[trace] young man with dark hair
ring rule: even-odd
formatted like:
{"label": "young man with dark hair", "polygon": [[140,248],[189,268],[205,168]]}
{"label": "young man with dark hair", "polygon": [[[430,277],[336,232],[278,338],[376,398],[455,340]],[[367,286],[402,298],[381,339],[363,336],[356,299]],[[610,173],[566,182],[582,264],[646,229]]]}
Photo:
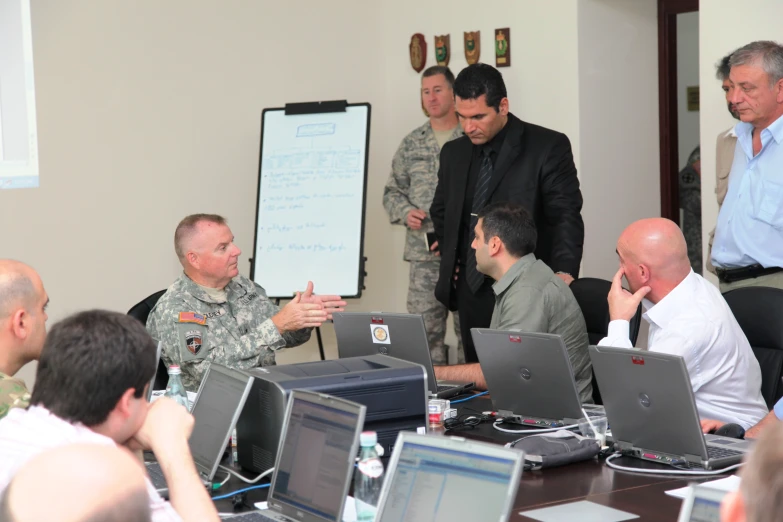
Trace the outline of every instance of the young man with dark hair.
{"label": "young man with dark hair", "polygon": [[538,233],[536,257],[548,265],[567,284],[577,277],[582,255],[584,227],[581,215],[582,199],[569,140],[564,134],[522,121],[509,112],[509,102],[502,74],[487,64],[473,64],[462,70],[454,82],[456,113],[466,136],[445,144],[441,154],[438,181],[430,211],[442,258],[435,294],[438,300],[452,310],[458,310],[466,361],[478,361],[470,334],[470,328],[489,326],[491,320],[494,300],[491,281],[477,269],[474,249],[470,248],[478,213],[490,202],[510,201],[522,205],[530,212]]}
{"label": "young man with dark hair", "polygon": [[49,448],[75,443],[82,443],[112,446],[122,445],[132,450],[153,450],[169,485],[171,504],[164,502],[148,481],[147,490],[154,522],[217,520],[217,513],[196,471],[188,443],[194,420],[184,408],[168,398],[161,398],[150,406],[146,399],[146,389],[156,370],[156,344],[137,320],[124,314],[97,310],[78,313],[55,325],[47,337],[39,362],[34,390],[27,410],[13,409],[0,423],[0,494],[4,490],[20,468],[36,455]]}
{"label": "young man with dark hair", "polygon": [[[592,403],[592,375],[588,349],[589,341],[583,315],[573,294],[564,281],[534,255],[537,241],[537,229],[531,216],[522,206],[509,202],[497,202],[484,207],[479,213],[471,248],[474,249],[478,270],[496,281],[492,286],[495,302],[489,327],[493,329],[556,334],[561,336],[566,346],[580,399],[584,403]],[[480,364],[466,364],[452,367],[435,366],[435,374],[438,379],[475,382],[478,388],[487,388]]]}
{"label": "young man with dark hair", "polygon": [[[453,87],[454,77],[447,66],[433,66],[423,71],[421,83],[421,101],[429,117],[428,121],[410,132],[402,141],[392,161],[392,169],[383,193],[383,204],[392,223],[406,226],[406,242],[403,257],[411,265],[407,301],[407,309],[409,313],[422,315],[432,359],[434,364],[448,364],[447,347],[444,342],[449,309],[436,300],[434,293],[440,268],[440,260],[437,242],[430,244],[427,240],[427,234],[433,232],[433,222],[427,214],[435,192],[440,151],[447,142],[463,136],[455,113]],[[454,321],[458,339],[460,338],[458,317],[455,312]],[[461,343],[458,343],[458,359],[464,359]]]}

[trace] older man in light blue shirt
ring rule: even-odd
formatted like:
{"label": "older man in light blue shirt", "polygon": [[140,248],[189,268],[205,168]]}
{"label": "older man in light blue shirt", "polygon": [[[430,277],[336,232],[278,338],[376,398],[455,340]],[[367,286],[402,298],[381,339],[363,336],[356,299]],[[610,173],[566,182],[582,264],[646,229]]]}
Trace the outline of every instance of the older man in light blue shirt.
{"label": "older man in light blue shirt", "polygon": [[730,174],[728,191],[719,215],[711,257],[720,279],[720,287],[723,292],[743,286],[771,286],[783,288],[783,117],[783,46],[773,42],[759,41],[746,45],[733,53],[730,60],[731,67],[729,101],[736,106],[742,121],[736,125],[737,142]]}

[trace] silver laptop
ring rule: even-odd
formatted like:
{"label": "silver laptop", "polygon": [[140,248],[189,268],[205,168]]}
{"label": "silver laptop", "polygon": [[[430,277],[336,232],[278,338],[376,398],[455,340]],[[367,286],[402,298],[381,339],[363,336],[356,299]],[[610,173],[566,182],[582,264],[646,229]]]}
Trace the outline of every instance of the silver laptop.
{"label": "silver laptop", "polygon": [[[198,472],[205,486],[210,486],[228,443],[232,431],[243,408],[253,383],[254,378],[242,372],[211,362],[204,374],[191,412],[195,421],[189,441],[190,449]],[[168,496],[168,488],[158,463],[147,463],[147,470],[153,484],[162,496]]]}
{"label": "silver laptop", "polygon": [[599,384],[615,446],[626,455],[683,468],[717,469],[739,463],[751,446],[751,442],[709,434],[703,434],[688,372],[684,361],[681,356],[622,348],[590,346],[589,351],[596,377]]}
{"label": "silver laptop", "polygon": [[376,518],[376,522],[406,522],[452,520],[506,521],[511,513],[516,496],[524,462],[523,452],[496,445],[453,437],[422,435],[401,431],[394,448],[383,484]]}
{"label": "silver laptop", "polygon": [[290,393],[273,476],[269,492],[267,509],[224,518],[228,520],[254,521],[335,522],[342,520],[343,508],[353,475],[355,458],[358,453],[360,434],[364,424],[366,407],[353,402],[323,394],[300,390],[295,390]]}
{"label": "silver laptop", "polygon": [[[545,428],[577,424],[584,416],[566,347],[561,336],[553,334],[529,333],[473,328],[471,332],[478,357],[491,397],[493,409],[510,422]],[[583,407],[588,416],[602,416],[606,413],[602,407],[586,403]]]}
{"label": "silver laptop", "polygon": [[720,522],[720,505],[727,492],[722,490],[703,486],[695,485],[690,488],[687,496],[683,502],[680,513],[678,518],[678,522]]}
{"label": "silver laptop", "polygon": [[375,313],[361,313],[341,312],[333,314],[334,325],[337,341],[339,358],[345,358],[381,354],[390,356],[421,365],[426,369],[429,393],[443,400],[473,389],[474,384],[442,381],[436,381],[424,324],[421,315],[415,314]]}
{"label": "silver laptop", "polygon": [[157,351],[155,361],[155,372],[149,384],[147,392],[147,401],[150,402],[152,395],[153,391],[153,387],[157,376],[157,369],[161,359],[163,346],[162,341],[157,341]]}

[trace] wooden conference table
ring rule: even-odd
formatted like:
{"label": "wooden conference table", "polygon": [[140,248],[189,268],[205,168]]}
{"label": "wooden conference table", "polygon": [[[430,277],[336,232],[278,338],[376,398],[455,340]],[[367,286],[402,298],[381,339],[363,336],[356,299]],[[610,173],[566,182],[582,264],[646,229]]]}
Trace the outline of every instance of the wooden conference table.
{"label": "wooden conference table", "polygon": [[[643,522],[676,521],[682,500],[666,495],[665,491],[686,486],[690,482],[700,482],[724,477],[728,474],[685,481],[674,475],[646,475],[614,470],[608,467],[603,460],[593,460],[562,467],[529,472],[523,472],[510,521],[532,521],[518,512],[585,500],[638,515],[637,521]],[[472,429],[460,430],[447,434],[500,444],[518,439],[520,435],[506,434],[494,429],[488,422]],[[478,398],[457,405],[461,414],[491,410],[491,402],[483,398]],[[664,466],[633,459],[624,458],[613,461],[618,464],[630,467],[645,467],[651,469],[668,469]],[[234,491],[247,485],[232,477],[230,481],[213,495]],[[266,499],[268,489],[248,491],[248,505]],[[221,513],[232,512],[231,500],[217,500],[216,505]]]}

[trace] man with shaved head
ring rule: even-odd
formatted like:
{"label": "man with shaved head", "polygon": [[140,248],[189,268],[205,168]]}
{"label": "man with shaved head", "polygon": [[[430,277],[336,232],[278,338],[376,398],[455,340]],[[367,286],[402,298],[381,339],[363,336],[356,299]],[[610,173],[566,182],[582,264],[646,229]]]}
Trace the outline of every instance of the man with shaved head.
{"label": "man with shaved head", "polygon": [[[55,520],[62,522],[151,522],[151,514],[143,466],[127,449],[93,444],[74,444],[45,451],[30,460],[15,476],[6,490],[0,505],[0,522],[33,522]],[[46,502],[40,502],[42,493],[45,494]]]}
{"label": "man with shaved head", "polygon": [[12,377],[26,364],[39,358],[46,334],[46,328],[48,297],[40,278],[34,269],[17,261],[0,259],[0,418],[4,417],[12,407],[25,407],[29,404],[30,395],[23,380]]}
{"label": "man with shaved head", "polygon": [[[611,320],[607,336],[598,345],[633,348],[629,336],[629,322],[641,302],[646,310],[644,318],[650,325],[648,344],[649,351],[683,356],[689,373],[699,414],[703,418],[737,423],[747,429],[764,417],[767,411],[761,392],[761,374],[759,365],[744,334],[718,289],[692,270],[687,254],[687,246],[682,233],[674,222],[660,217],[633,222],[621,235],[617,244],[620,267],[614,277],[608,300]],[[629,284],[630,292],[622,288],[623,275]]]}
{"label": "man with shaved head", "polygon": [[183,267],[183,273],[161,298],[148,316],[147,329],[152,336],[163,343],[163,359],[166,364],[178,364],[182,371],[182,381],[187,390],[196,392],[208,363],[213,362],[240,369],[244,369],[275,364],[275,350],[300,345],[309,339],[312,328],[331,318],[332,312],[343,310],[346,303],[337,295],[314,295],[311,281],[303,293],[297,292],[293,300],[281,308],[270,301],[263,288],[238,273],[238,258],[242,251],[234,244],[234,237],[223,216],[196,213],[183,219],[175,231],[175,251]]}

